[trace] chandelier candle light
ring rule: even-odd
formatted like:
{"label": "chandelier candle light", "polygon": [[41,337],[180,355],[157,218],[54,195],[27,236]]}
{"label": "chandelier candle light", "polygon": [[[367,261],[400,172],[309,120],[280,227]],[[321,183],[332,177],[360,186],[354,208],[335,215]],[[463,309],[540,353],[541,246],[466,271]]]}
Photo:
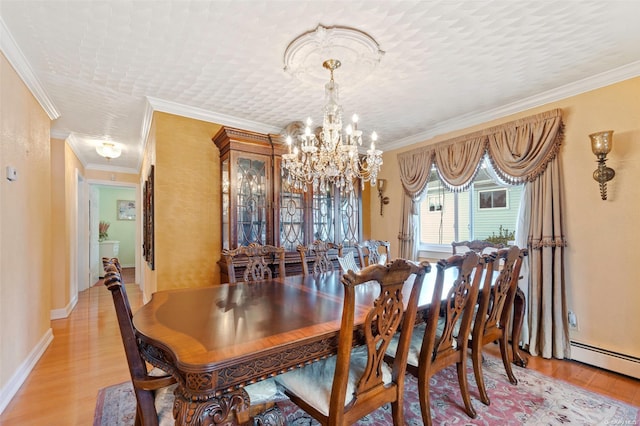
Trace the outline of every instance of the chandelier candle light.
{"label": "chandelier candle light", "polygon": [[370,146],[362,162],[358,153],[358,146],[362,146],[362,131],[358,129],[358,116],[354,113],[351,124],[342,129],[342,108],[339,104],[338,84],[334,80],[334,71],[341,66],[340,60],[330,59],[323,62],[323,67],[330,71],[331,79],[325,86],[325,100],[323,124],[317,135],[311,130],[312,118],[307,119],[304,133],[298,136],[299,147],[295,144],[290,135],[286,139],[289,152],[283,155],[282,175],[294,189],[306,191],[311,184],[314,191],[325,191],[334,184],[341,192],[348,193],[354,191],[353,181],[359,178],[363,189],[365,181],[370,181],[371,186],[375,187],[378,173],[383,162],[381,150],[376,149],[377,132],[372,132]]}

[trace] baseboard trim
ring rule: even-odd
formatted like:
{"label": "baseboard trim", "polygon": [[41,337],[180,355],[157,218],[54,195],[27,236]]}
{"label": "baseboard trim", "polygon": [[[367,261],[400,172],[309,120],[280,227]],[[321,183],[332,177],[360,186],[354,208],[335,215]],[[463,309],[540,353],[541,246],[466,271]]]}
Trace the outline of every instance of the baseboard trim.
{"label": "baseboard trim", "polygon": [[640,379],[640,358],[635,357],[584,344],[579,342],[571,341],[571,357],[573,360],[636,378]]}
{"label": "baseboard trim", "polygon": [[66,307],[61,309],[57,309],[51,310],[50,315],[50,319],[53,320],[67,318],[73,310],[76,305],[78,301],[78,295],[76,294]]}
{"label": "baseboard trim", "polygon": [[3,412],[31,372],[38,361],[53,340],[53,333],[50,327],[45,333],[38,343],[9,380],[5,386],[0,389],[0,415]]}

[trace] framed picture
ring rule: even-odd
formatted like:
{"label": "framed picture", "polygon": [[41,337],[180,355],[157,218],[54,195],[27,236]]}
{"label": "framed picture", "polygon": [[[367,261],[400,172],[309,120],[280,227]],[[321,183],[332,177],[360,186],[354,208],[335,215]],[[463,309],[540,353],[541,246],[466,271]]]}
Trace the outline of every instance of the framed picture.
{"label": "framed picture", "polygon": [[154,166],[151,165],[147,180],[145,181],[143,191],[143,255],[151,270],[155,270],[154,253]]}
{"label": "framed picture", "polygon": [[136,220],[135,201],[131,200],[117,200],[117,220]]}

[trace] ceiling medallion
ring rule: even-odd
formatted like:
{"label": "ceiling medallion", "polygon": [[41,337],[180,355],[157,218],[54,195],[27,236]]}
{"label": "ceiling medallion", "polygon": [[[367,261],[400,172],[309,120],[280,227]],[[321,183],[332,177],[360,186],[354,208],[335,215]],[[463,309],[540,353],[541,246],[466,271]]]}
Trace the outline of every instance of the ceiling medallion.
{"label": "ceiling medallion", "polygon": [[357,29],[339,26],[327,27],[319,25],[316,29],[303,33],[292,41],[287,47],[284,54],[284,70],[297,79],[311,85],[318,85],[326,81],[326,74],[322,72],[320,65],[328,58],[339,58],[342,63],[340,78],[342,83],[350,87],[354,87],[362,83],[373,71],[377,66],[385,52],[381,50],[379,44],[369,35]]}

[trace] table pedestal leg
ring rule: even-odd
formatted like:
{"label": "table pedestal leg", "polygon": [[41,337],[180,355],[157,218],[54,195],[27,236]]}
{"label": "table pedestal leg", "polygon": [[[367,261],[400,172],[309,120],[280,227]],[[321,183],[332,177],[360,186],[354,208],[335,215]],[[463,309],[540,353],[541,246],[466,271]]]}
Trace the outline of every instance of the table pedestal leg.
{"label": "table pedestal leg", "polygon": [[211,426],[216,425],[223,425],[228,426],[244,424],[248,424],[249,420],[249,397],[243,389],[207,399],[199,401],[195,401],[185,396],[178,385],[175,391],[175,398],[173,410],[173,414],[177,425]]}
{"label": "table pedestal leg", "polygon": [[512,342],[513,362],[520,367],[526,367],[528,360],[522,353],[519,346],[520,336],[524,318],[525,306],[525,296],[522,290],[518,287],[514,301],[514,312],[512,334]]}
{"label": "table pedestal leg", "polygon": [[272,408],[264,412],[254,416],[254,425],[259,426],[285,426],[285,419],[284,415],[277,405]]}

